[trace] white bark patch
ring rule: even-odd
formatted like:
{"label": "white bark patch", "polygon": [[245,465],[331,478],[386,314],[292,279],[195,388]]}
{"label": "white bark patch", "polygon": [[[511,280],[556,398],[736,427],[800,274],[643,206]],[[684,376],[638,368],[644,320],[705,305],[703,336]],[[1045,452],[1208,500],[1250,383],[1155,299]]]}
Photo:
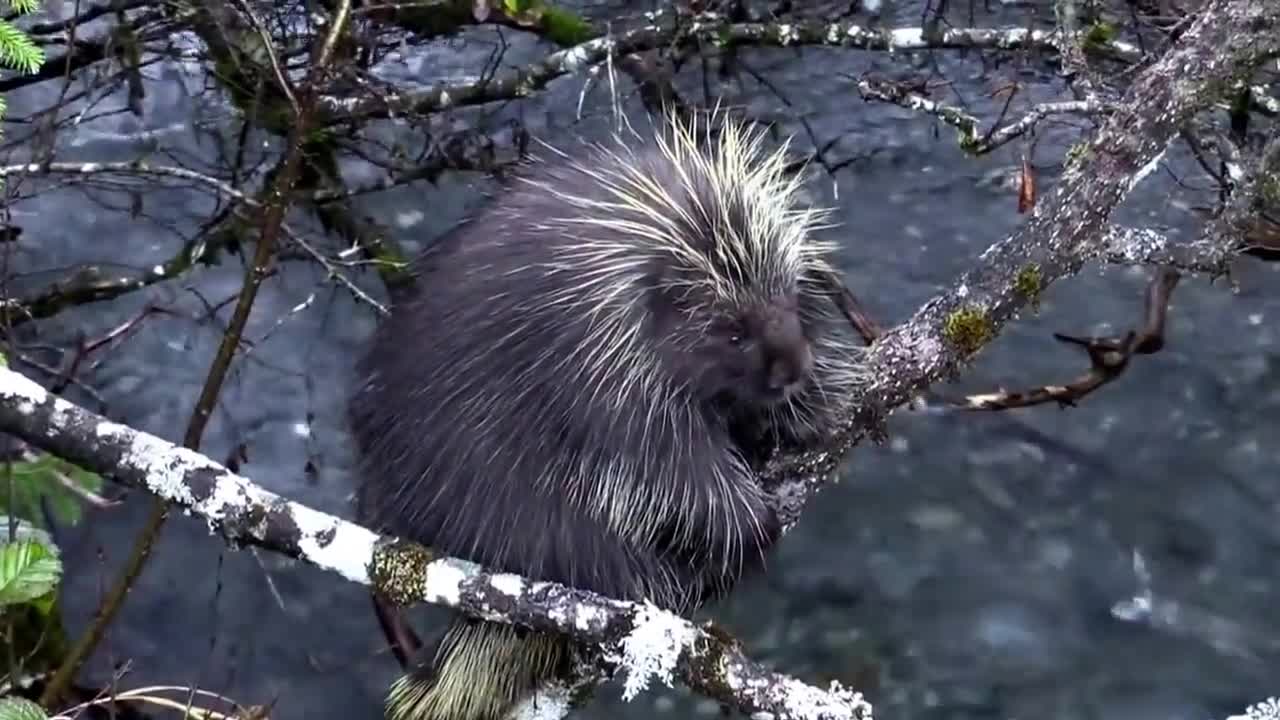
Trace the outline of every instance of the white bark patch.
{"label": "white bark patch", "polygon": [[899,48],[917,48],[924,45],[923,28],[915,27],[909,28],[900,28],[892,30],[890,34],[890,49]]}
{"label": "white bark patch", "polygon": [[672,673],[683,649],[691,643],[698,631],[679,617],[648,602],[636,615],[634,628],[621,642],[622,657],[618,661],[627,670],[622,699],[630,701],[647,688],[651,677],[656,677],[669,687],[672,682]]}
{"label": "white bark patch", "polygon": [[295,506],[293,516],[300,531],[299,546],[305,556],[320,564],[333,570],[350,581],[367,585],[372,584],[368,575],[368,563],[373,554],[378,535],[362,527],[347,523],[334,523],[331,517]]}
{"label": "white bark patch", "polygon": [[427,567],[426,576],[425,601],[432,603],[443,603],[455,608],[461,599],[461,585],[468,575],[465,569],[448,559],[431,562]]}
{"label": "white bark patch", "polygon": [[1280,720],[1280,697],[1272,697],[1249,706],[1244,713],[1230,716],[1226,720]]}
{"label": "white bark patch", "polygon": [[525,583],[523,578],[517,575],[503,573],[491,576],[491,586],[496,590],[512,597],[518,597],[522,595],[525,589]]}
{"label": "white bark patch", "polygon": [[600,625],[604,623],[608,620],[608,614],[598,608],[580,608],[576,613],[574,620],[576,627],[582,630],[586,630],[592,627]]}
{"label": "white bark patch", "polygon": [[1132,192],[1146,177],[1156,170],[1167,152],[1168,148],[1172,143],[1172,138],[1169,143],[1146,164],[1133,175],[1128,186],[1128,192]]}
{"label": "white bark patch", "polygon": [[[144,475],[147,487],[154,493],[166,499],[188,506],[194,505],[195,499],[186,481],[189,475],[200,469],[216,469],[207,458],[187,448],[179,447],[150,434],[136,431],[114,423],[103,423],[97,427],[97,435],[102,438],[113,438],[114,442],[124,441],[128,444],[122,462],[124,466],[138,470]],[[222,489],[219,485],[215,490],[215,495]]]}
{"label": "white bark patch", "polygon": [[1113,234],[1112,249],[1127,262],[1138,263],[1168,249],[1167,237],[1153,230],[1146,228],[1140,228],[1127,232]]}
{"label": "white bark patch", "polygon": [[554,683],[541,688],[529,698],[523,701],[513,710],[509,716],[512,720],[559,720],[568,716],[571,708],[571,693],[567,687],[559,683]]}
{"label": "white bark patch", "polygon": [[48,393],[43,387],[19,373],[11,371],[5,371],[0,379],[0,396],[5,396],[25,406],[31,406],[31,410],[22,410],[23,414],[29,414],[34,411],[34,406],[43,404],[48,397]]}

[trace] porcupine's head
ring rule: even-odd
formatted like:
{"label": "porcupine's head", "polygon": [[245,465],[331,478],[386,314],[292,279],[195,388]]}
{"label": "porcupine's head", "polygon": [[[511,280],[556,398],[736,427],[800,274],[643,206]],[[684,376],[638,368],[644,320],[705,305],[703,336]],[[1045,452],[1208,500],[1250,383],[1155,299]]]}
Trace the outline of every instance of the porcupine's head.
{"label": "porcupine's head", "polygon": [[600,273],[582,272],[583,282],[614,293],[622,276],[644,291],[627,296],[647,310],[647,338],[663,374],[697,396],[732,409],[773,411],[786,406],[809,381],[815,366],[814,305],[831,301],[817,291],[817,274],[829,270],[825,258],[831,248],[813,236],[827,218],[827,211],[800,205],[800,173],[787,173],[786,145],[770,153],[763,149],[763,134],[725,116],[717,132],[712,132],[714,113],[704,124],[669,113],[652,143],[602,147],[588,160],[573,165],[594,184],[591,194],[573,191],[573,177],[566,175],[544,187],[576,209],[575,216],[558,220],[575,235],[574,258],[580,268],[600,268]]}

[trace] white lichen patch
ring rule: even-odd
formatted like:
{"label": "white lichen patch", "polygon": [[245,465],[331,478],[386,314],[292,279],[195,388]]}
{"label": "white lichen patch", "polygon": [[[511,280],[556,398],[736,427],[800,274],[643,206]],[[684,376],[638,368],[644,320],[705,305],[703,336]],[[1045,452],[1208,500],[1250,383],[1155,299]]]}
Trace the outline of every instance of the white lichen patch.
{"label": "white lichen patch", "polygon": [[524,593],[526,583],[523,578],[513,574],[503,573],[491,576],[490,585],[499,592],[511,597],[518,597]]}
{"label": "white lichen patch", "polygon": [[890,49],[904,49],[919,48],[925,45],[924,40],[923,29],[919,27],[896,28],[890,32]]}
{"label": "white lichen patch", "polygon": [[606,622],[608,618],[608,614],[600,608],[590,607],[582,607],[577,610],[574,619],[574,623],[577,628],[581,630],[586,630],[601,625]]}
{"label": "white lichen patch", "polygon": [[1118,253],[1126,262],[1139,263],[1166,250],[1168,245],[1167,239],[1164,235],[1148,228],[1137,228],[1124,231],[1113,238],[1112,251]]}
{"label": "white lichen patch", "polygon": [[251,498],[242,482],[236,482],[236,476],[225,470],[215,481],[212,492],[201,502],[197,506],[201,513],[209,522],[211,531],[216,531],[217,524],[225,520],[229,510],[233,512],[257,503],[253,501],[261,502],[261,498]]}
{"label": "white lichen patch", "polygon": [[0,398],[4,398],[8,402],[12,402],[26,406],[30,406],[30,410],[21,410],[25,415],[34,412],[35,406],[42,404],[48,399],[48,393],[43,387],[21,374],[0,366]]}
{"label": "white lichen patch", "polygon": [[[768,678],[761,677],[745,678],[740,675],[736,666],[730,665],[724,669],[725,681],[731,689],[754,696],[772,705],[785,707],[784,716],[795,718],[821,718],[825,720],[873,720],[873,708],[860,693],[845,688],[837,681],[832,681],[826,691],[791,678],[778,678],[776,684]],[[753,718],[774,718],[776,714],[765,710],[752,714]]]}
{"label": "white lichen patch", "polygon": [[211,470],[222,473],[228,472],[200,454],[187,448],[178,446],[153,435],[111,422],[100,422],[95,429],[96,436],[105,442],[127,445],[119,467],[135,472],[143,478],[147,488],[160,497],[185,506],[193,506],[195,499],[188,485],[189,478],[198,470]]}
{"label": "white lichen patch", "polygon": [[458,606],[461,594],[461,586],[470,573],[462,566],[452,559],[445,559],[432,562],[427,566],[426,575],[425,600],[430,603],[438,603],[442,602],[450,606]]}
{"label": "white lichen patch", "polygon": [[576,72],[592,60],[595,54],[599,52],[612,52],[614,47],[613,39],[605,39],[599,43],[588,43],[566,50],[563,56],[563,66],[567,72]]}
{"label": "white lichen patch", "polygon": [[1127,192],[1131,192],[1147,177],[1156,170],[1167,152],[1168,148],[1172,143],[1172,138],[1169,143],[1146,164],[1135,173],[1130,180],[1127,188]]}
{"label": "white lichen patch", "polygon": [[1021,46],[1027,44],[1029,40],[1035,40],[1042,41],[1046,40],[1046,34],[1038,32],[1033,33],[1024,28],[1009,28],[1011,29],[999,31],[997,46],[1004,48],[1011,48]]}
{"label": "white lichen patch", "polygon": [[1243,714],[1229,716],[1226,720],[1280,720],[1280,698],[1276,697],[1272,697],[1249,706]]}
{"label": "white lichen patch", "polygon": [[568,716],[572,705],[572,694],[568,687],[560,683],[553,683],[542,687],[535,693],[527,699],[521,702],[509,715],[510,720],[559,720]]}
{"label": "white lichen patch", "polygon": [[672,675],[681,654],[697,635],[697,630],[681,618],[646,601],[636,616],[634,628],[621,642],[621,657],[614,658],[625,670],[626,676],[623,692],[623,700],[630,701],[647,688],[651,677],[655,677],[670,687],[672,683]]}
{"label": "white lichen patch", "polygon": [[335,522],[334,518],[298,505],[291,504],[292,515],[300,532],[299,547],[303,554],[319,567],[331,570],[353,582],[369,585],[368,565],[373,555],[378,535],[358,525],[340,521]]}

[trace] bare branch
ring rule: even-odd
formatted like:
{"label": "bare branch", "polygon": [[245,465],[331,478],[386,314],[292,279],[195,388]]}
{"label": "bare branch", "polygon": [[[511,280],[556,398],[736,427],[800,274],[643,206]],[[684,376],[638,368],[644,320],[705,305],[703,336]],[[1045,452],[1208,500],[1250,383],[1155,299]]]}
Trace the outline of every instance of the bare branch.
{"label": "bare branch", "polygon": [[969,410],[1004,410],[1055,402],[1061,406],[1073,406],[1084,397],[1119,377],[1127,368],[1132,357],[1137,354],[1153,354],[1164,347],[1164,329],[1171,295],[1180,278],[1175,270],[1164,268],[1157,272],[1147,288],[1143,327],[1137,331],[1130,331],[1124,337],[1084,338],[1055,333],[1054,337],[1059,341],[1074,344],[1084,349],[1090,358],[1091,366],[1088,372],[1078,379],[1064,385],[1046,385],[1029,391],[1017,392],[1006,391],[968,396],[960,406]]}
{"label": "bare branch", "polygon": [[[491,78],[441,82],[426,90],[358,97],[328,95],[321,98],[322,110],[333,120],[427,112],[528,96],[558,77],[581,71],[609,57],[636,53],[671,44],[710,43],[722,46],[744,45],[790,47],[806,45],[844,47],[891,52],[936,49],[985,48],[1000,50],[1033,49],[1058,50],[1062,39],[1057,33],[1021,28],[948,28],[929,36],[920,26],[876,30],[855,24],[803,22],[799,23],[730,23],[713,14],[703,14],[685,26],[675,23],[652,24],[619,34],[597,38],[554,52],[524,68]],[[1141,59],[1141,52],[1122,42],[1100,43],[1099,52],[1131,62]]]}
{"label": "bare branch", "polygon": [[959,130],[959,141],[962,148],[974,154],[985,154],[1031,131],[1037,123],[1052,115],[1069,114],[1093,115],[1111,112],[1115,107],[1096,100],[1084,100],[1042,103],[1034,106],[1019,120],[984,132],[980,132],[981,120],[958,108],[937,102],[898,83],[863,79],[857,82],[862,98],[879,100],[933,115]]}
{"label": "bare branch", "polygon": [[[175,278],[197,263],[213,254],[218,248],[202,242],[188,244],[171,259],[135,276],[107,276],[94,267],[81,268],[69,278],[51,288],[25,300],[7,299],[0,301],[0,311],[6,313],[14,324],[51,316],[69,306],[113,298],[157,283]],[[0,166],[0,178],[30,174],[66,174],[86,176],[100,174],[166,177],[188,180],[208,187],[247,206],[260,210],[265,206],[253,197],[212,176],[180,167],[151,164],[141,160],[116,162],[52,162]],[[369,305],[383,315],[387,314],[386,308],[353,283],[337,267],[336,263],[309,243],[282,221],[282,231],[286,237],[326,270],[329,277],[340,284],[360,301]]]}

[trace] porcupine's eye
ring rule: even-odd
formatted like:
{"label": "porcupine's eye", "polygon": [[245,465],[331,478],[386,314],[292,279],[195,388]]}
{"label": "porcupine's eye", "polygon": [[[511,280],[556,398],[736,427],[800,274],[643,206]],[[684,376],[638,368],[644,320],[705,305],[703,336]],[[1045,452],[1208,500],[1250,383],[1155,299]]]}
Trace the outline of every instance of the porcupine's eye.
{"label": "porcupine's eye", "polygon": [[715,325],[713,329],[717,336],[722,339],[730,345],[739,348],[746,344],[748,337],[748,329],[744,323],[740,320],[722,320]]}

